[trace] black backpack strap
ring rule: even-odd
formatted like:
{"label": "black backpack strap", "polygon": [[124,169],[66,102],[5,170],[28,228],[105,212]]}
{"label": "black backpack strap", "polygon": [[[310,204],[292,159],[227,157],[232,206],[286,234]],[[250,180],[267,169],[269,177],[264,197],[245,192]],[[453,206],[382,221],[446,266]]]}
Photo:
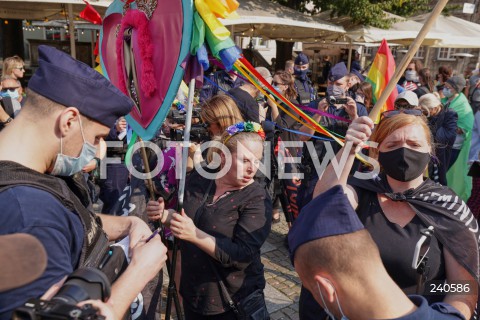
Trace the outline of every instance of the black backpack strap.
{"label": "black backpack strap", "polygon": [[[71,180],[67,182],[60,178],[40,173],[10,161],[0,161],[0,193],[10,188],[20,186],[26,186],[42,190],[47,192],[54,196],[66,209],[76,213],[79,217],[82,223],[84,230],[84,238],[81,256],[79,262],[79,266],[88,267],[86,266],[97,267],[104,255],[108,250],[108,238],[103,231],[101,223],[101,219],[92,212],[88,210],[76,194],[69,188],[69,184],[73,186],[76,182],[78,188],[77,193],[81,188],[81,184],[72,180],[79,179],[80,176],[68,178],[65,180]],[[79,192],[80,195],[83,199],[83,195]]]}

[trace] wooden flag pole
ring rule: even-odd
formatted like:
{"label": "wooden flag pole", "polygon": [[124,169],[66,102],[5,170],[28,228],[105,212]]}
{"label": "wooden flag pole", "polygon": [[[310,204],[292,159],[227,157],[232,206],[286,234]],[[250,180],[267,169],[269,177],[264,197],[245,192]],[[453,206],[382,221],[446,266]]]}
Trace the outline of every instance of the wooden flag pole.
{"label": "wooden flag pole", "polygon": [[422,28],[416,38],[412,43],[408,51],[405,55],[400,64],[396,69],[394,74],[374,106],[369,115],[370,118],[375,121],[382,107],[386,102],[388,98],[406,69],[409,63],[416,53],[421,45],[427,34],[430,30],[433,24],[441,13],[444,8],[448,2],[448,0],[439,0]]}

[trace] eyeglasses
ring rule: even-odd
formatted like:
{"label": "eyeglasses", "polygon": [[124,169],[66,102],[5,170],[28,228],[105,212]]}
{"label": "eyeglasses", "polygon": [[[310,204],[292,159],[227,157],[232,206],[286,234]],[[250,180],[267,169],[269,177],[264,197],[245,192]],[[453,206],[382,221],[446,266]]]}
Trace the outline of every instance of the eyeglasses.
{"label": "eyeglasses", "polygon": [[400,110],[392,110],[386,111],[381,114],[381,118],[389,118],[402,113],[410,115],[419,116],[420,116],[424,115],[422,111],[423,110],[415,109],[404,109]]}
{"label": "eyeglasses", "polygon": [[25,68],[23,67],[16,67],[13,69],[19,69],[17,70],[25,71]]}

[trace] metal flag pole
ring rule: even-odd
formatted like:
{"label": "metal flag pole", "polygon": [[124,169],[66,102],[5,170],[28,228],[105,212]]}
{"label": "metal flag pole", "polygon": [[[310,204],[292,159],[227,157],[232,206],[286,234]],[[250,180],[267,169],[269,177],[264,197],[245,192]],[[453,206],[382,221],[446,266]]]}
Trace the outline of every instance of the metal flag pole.
{"label": "metal flag pole", "polygon": [[428,19],[423,26],[416,38],[412,43],[408,51],[403,58],[398,68],[397,67],[393,76],[389,82],[374,106],[369,115],[370,118],[375,121],[382,107],[386,102],[388,98],[406,69],[409,63],[416,53],[421,45],[427,34],[430,30],[437,18],[441,13],[444,8],[448,2],[448,0],[439,0],[430,15]]}
{"label": "metal flag pole", "polygon": [[[181,213],[183,209],[187,166],[188,155],[193,109],[193,104],[195,85],[195,79],[191,79],[189,86],[189,90],[187,111],[185,123],[183,144],[182,151],[181,173],[178,190],[178,203],[177,212]],[[182,314],[178,312],[179,304],[178,294],[176,290],[174,279],[175,279],[175,271],[177,260],[178,244],[174,236],[173,241],[172,257],[170,265],[169,276],[170,278],[168,287],[165,319],[170,319],[172,297],[176,307],[178,319],[183,320]]]}

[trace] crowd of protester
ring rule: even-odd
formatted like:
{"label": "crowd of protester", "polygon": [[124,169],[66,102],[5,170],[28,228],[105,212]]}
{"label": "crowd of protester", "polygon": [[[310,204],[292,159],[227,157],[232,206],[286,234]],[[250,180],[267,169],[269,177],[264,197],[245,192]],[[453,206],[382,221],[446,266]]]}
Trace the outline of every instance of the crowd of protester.
{"label": "crowd of protester", "polygon": [[[24,61],[17,56],[4,59],[1,83],[0,134],[0,237],[24,232],[37,238],[48,254],[44,269],[27,283],[21,282],[0,292],[0,319],[7,319],[31,297],[49,299],[65,278],[79,267],[99,267],[110,243],[123,241],[129,265],[114,281],[109,299],[87,301],[110,320],[124,318],[132,302],[171,258],[173,238],[179,239],[176,285],[185,319],[269,319],[263,291],[266,283],[259,252],[273,225],[285,219],[291,228],[285,242],[303,285],[299,303],[300,319],[371,319],[471,319],[476,309],[479,274],[478,225],[480,210],[480,75],[477,69],[466,80],[461,71],[442,66],[436,71],[425,68],[419,60],[412,60],[398,84],[399,92],[392,110],[382,113],[376,123],[367,117],[375,102],[372,86],[356,58],[350,71],[343,61],[334,65],[326,57],[326,92],[317,92],[309,76],[309,58],[303,52],[285,63],[284,71],[256,67],[259,77],[274,88],[271,97],[265,85],[257,86],[234,72],[213,69],[206,72],[204,86],[198,90],[193,123],[198,132],[190,144],[183,207],[178,209],[178,152],[166,143],[183,139],[185,101],[181,94],[154,140],[162,154],[141,159],[138,153],[133,155],[134,168],[141,170],[163,164],[148,187],[133,174],[128,161],[132,132],[125,118],[134,102],[94,70],[51,47],[39,47],[40,66],[23,90]],[[420,288],[419,276],[425,282],[469,283],[476,289],[469,294],[427,295]],[[322,127],[345,140],[342,146],[293,115],[277,95],[298,106]],[[434,229],[426,261],[428,268],[415,269],[410,265],[418,242],[428,228]],[[129,204],[131,195],[140,190],[140,204]],[[268,161],[269,173],[259,169],[262,160]],[[159,222],[164,230],[160,238],[153,226]],[[204,151],[203,142],[214,143]],[[286,179],[282,173],[293,174]]]}

